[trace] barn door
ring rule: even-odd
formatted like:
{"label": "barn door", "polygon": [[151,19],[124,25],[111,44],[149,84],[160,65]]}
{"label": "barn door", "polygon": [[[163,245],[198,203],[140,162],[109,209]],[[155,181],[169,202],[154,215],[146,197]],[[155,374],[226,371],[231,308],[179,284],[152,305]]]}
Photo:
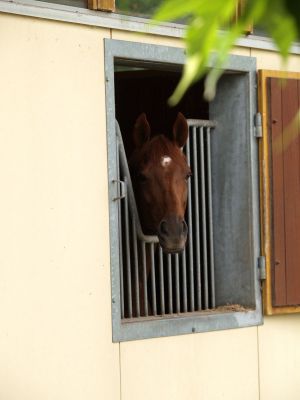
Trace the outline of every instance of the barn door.
{"label": "barn door", "polygon": [[294,312],[300,312],[300,136],[300,120],[299,116],[300,102],[300,73],[287,73],[272,71],[260,71],[260,108],[263,119],[263,136],[260,148],[261,176],[261,192],[262,240],[263,252],[266,258],[267,271],[264,292],[264,306],[266,314],[272,314]]}

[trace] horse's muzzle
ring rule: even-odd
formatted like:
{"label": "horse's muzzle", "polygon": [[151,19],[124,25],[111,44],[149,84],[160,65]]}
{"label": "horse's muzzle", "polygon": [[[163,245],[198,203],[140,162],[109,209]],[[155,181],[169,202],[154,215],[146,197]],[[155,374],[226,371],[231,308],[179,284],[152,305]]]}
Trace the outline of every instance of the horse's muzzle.
{"label": "horse's muzzle", "polygon": [[188,228],[186,222],[182,219],[176,216],[171,216],[162,220],[159,225],[158,230],[158,234],[159,242],[162,248],[165,253],[179,253],[184,250],[187,238]]}

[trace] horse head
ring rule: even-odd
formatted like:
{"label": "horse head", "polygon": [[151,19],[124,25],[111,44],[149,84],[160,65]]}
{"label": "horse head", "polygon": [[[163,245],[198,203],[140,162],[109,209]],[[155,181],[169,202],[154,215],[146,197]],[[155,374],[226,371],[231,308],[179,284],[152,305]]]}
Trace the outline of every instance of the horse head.
{"label": "horse head", "polygon": [[188,229],[184,218],[187,201],[188,189],[187,181],[191,173],[182,149],[188,139],[188,123],[182,114],[178,113],[173,127],[171,139],[164,135],[158,135],[151,137],[151,129],[144,113],[137,118],[134,128],[133,134],[134,150],[129,162],[134,190],[142,227],[144,233],[157,235],[162,249],[167,253],[177,253],[183,250],[186,242]]}

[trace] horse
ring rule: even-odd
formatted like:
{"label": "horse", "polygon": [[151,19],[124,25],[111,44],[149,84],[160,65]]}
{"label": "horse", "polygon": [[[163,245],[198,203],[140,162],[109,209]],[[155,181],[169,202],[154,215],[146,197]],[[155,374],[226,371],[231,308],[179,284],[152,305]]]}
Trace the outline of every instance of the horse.
{"label": "horse", "polygon": [[191,170],[182,149],[188,138],[189,131],[187,122],[184,116],[179,112],[173,126],[172,133],[169,138],[164,134],[151,136],[151,129],[144,112],[136,120],[133,131],[133,139],[134,149],[129,161],[129,167],[139,215],[143,232],[148,235],[157,235],[163,251],[170,254],[179,253],[184,250],[187,238],[188,229],[184,217],[187,203],[188,187],[187,181],[191,175]]}
{"label": "horse", "polygon": [[[128,162],[136,203],[142,230],[145,235],[156,235],[163,252],[167,254],[173,254],[182,252],[186,245],[188,230],[184,217],[186,209],[188,192],[188,180],[191,175],[191,170],[182,149],[187,141],[189,132],[187,121],[181,113],[177,115],[170,135],[163,134],[151,135],[151,129],[145,113],[141,113],[137,119],[134,126],[132,137],[133,148]],[[132,290],[132,315],[137,316],[137,301],[139,301],[140,315],[151,315],[152,309],[146,294],[148,277],[151,270],[151,283],[153,289],[154,281],[154,274],[151,268],[154,256],[147,245],[145,256],[146,265],[142,259],[142,255],[139,251],[139,261],[138,296],[136,290]],[[136,287],[138,279],[133,277],[130,287]],[[153,290],[151,296],[153,301]]]}

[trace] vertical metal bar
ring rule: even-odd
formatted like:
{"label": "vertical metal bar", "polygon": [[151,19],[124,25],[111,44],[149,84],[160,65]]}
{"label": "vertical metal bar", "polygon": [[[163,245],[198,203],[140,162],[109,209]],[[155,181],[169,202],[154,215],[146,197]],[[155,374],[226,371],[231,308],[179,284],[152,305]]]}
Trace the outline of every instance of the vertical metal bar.
{"label": "vertical metal bar", "polygon": [[[124,217],[122,211],[123,202],[119,200],[118,205],[118,209],[119,231],[119,248],[120,254],[119,258],[120,262],[120,287],[121,309],[121,318],[123,319],[125,315],[124,310],[124,285],[123,270],[124,266],[123,253],[123,242],[122,237],[123,227],[122,229],[123,221]],[[116,155],[117,163],[117,170],[118,174],[117,176],[117,180],[120,180],[121,173],[120,166],[119,154],[120,148],[119,149],[120,144],[118,142]],[[120,189],[118,185],[118,191],[117,195],[119,198],[120,194]]]}
{"label": "vertical metal bar", "polygon": [[157,315],[157,311],[156,292],[156,287],[155,272],[154,253],[154,243],[151,243],[150,245],[151,267],[151,280],[152,298],[152,307],[153,315],[155,316]]}
{"label": "vertical metal bar", "polygon": [[124,310],[124,285],[123,270],[124,266],[123,251],[122,231],[122,204],[122,203],[120,200],[118,208],[119,218],[119,240],[120,246],[119,244],[120,254],[120,287],[121,307],[121,318],[123,319],[125,315]]}
{"label": "vertical metal bar", "polygon": [[181,257],[182,261],[182,282],[183,300],[183,312],[187,312],[187,286],[186,267],[186,250],[184,250]]}
{"label": "vertical metal bar", "polygon": [[194,185],[194,210],[195,212],[193,220],[195,224],[195,239],[196,261],[196,292],[197,306],[197,310],[201,310],[202,306],[201,295],[201,270],[200,237],[200,232],[199,221],[200,217],[199,212],[199,180],[198,171],[197,148],[197,131],[196,127],[193,127],[193,171],[194,181],[193,179]]}
{"label": "vertical metal bar", "polygon": [[137,243],[136,224],[134,220],[133,219],[132,228],[132,235],[134,258],[134,282],[135,288],[134,286],[135,294],[135,299],[134,297],[135,302],[134,307],[133,307],[136,313],[135,317],[140,317],[140,306],[139,285],[139,281],[138,260],[138,254]]}
{"label": "vertical metal bar", "polygon": [[[129,218],[128,203],[128,199],[126,195],[124,200],[125,208],[125,235],[126,257],[126,267],[127,289],[127,297],[128,315],[131,319],[132,317],[132,295],[131,274],[131,266],[130,253],[129,232]],[[127,185],[127,181],[125,177],[125,181]]]}
{"label": "vertical metal bar", "polygon": [[210,133],[210,128],[207,128],[207,171],[208,193],[208,207],[209,229],[209,256],[210,278],[210,295],[211,307],[214,308],[215,306],[215,290],[214,269],[214,253],[213,238],[213,234],[212,199],[212,187],[211,180],[212,182],[211,171],[211,156]]}
{"label": "vertical metal bar", "polygon": [[180,291],[179,274],[179,255],[177,254],[175,254],[175,281],[176,299],[176,312],[179,313],[180,313]]}
{"label": "vertical metal bar", "polygon": [[206,215],[207,217],[206,196],[206,173],[204,145],[204,140],[205,128],[201,127],[200,130],[200,162],[201,170],[200,168],[201,180],[201,203],[202,211],[201,215],[202,237],[202,246],[203,262],[202,266],[203,270],[203,283],[202,288],[204,295],[204,307],[206,310],[209,306],[208,295],[208,277],[207,254],[207,245],[208,247],[207,238],[207,220]]}
{"label": "vertical metal bar", "polygon": [[[188,195],[187,218],[189,229],[188,247],[180,256],[167,255],[167,271],[164,273],[164,260],[162,249],[159,248],[158,272],[155,272],[154,244],[141,243],[141,254],[137,246],[136,227],[129,214],[129,206],[127,196],[119,205],[119,222],[124,230],[124,236],[120,228],[120,241],[121,245],[120,252],[121,260],[124,264],[120,272],[121,290],[121,317],[138,317],[142,315],[149,316],[147,284],[148,274],[151,275],[151,297],[152,309],[150,314],[156,316],[158,311],[158,300],[160,305],[159,313],[163,315],[167,312],[168,314],[200,310],[215,306],[214,256],[213,235],[211,164],[211,158],[210,127],[198,127],[193,126],[191,130],[190,138],[187,143],[186,150],[187,161],[191,165],[193,177],[188,183],[189,197]],[[168,286],[168,300],[165,296],[164,274],[166,274],[166,282]],[[159,284],[154,276],[159,272]],[[159,300],[157,296],[156,290],[159,290]],[[127,185],[127,180],[125,176],[124,180]],[[173,268],[175,276],[173,280]]]}
{"label": "vertical metal bar", "polygon": [[172,281],[172,269],[171,256],[169,253],[167,257],[168,259],[168,304],[169,314],[172,314],[173,312],[173,300]]}
{"label": "vertical metal bar", "polygon": [[143,292],[144,312],[144,316],[148,316],[148,301],[147,282],[147,274],[146,255],[146,247],[145,242],[143,242],[141,243],[142,253],[142,270],[143,288]]}
{"label": "vertical metal bar", "polygon": [[[194,272],[193,263],[194,265],[193,256],[193,233],[192,202],[191,179],[188,179],[188,203],[187,207],[188,221],[189,232],[188,241],[189,268],[189,283],[190,287],[189,294],[190,310],[191,312],[195,311],[194,287]],[[186,146],[186,151],[187,161],[190,166],[191,164],[190,144],[192,139],[190,134]]]}
{"label": "vertical metal bar", "polygon": [[159,266],[160,284],[160,303],[161,311],[160,309],[161,315],[164,315],[165,313],[165,301],[164,284],[164,280],[163,261],[163,254],[162,249],[159,245]]}

